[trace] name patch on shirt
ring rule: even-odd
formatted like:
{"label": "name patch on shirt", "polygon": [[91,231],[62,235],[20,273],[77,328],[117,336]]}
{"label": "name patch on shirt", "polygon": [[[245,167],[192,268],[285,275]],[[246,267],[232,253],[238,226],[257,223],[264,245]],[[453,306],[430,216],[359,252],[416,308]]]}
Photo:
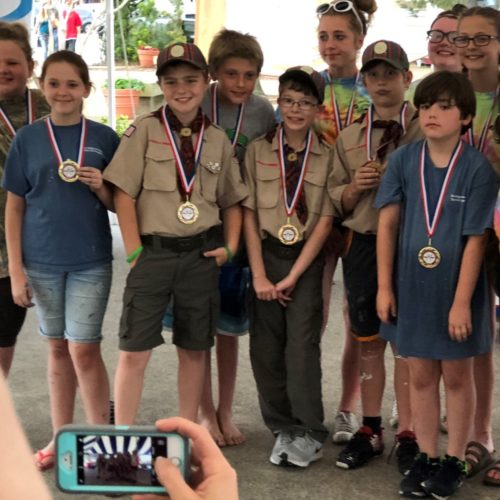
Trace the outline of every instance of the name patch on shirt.
{"label": "name patch on shirt", "polygon": [[134,125],[130,125],[126,130],[123,135],[127,137],[128,138],[130,138],[133,134],[135,132],[136,128]]}
{"label": "name patch on shirt", "polygon": [[466,201],[466,196],[462,195],[450,194],[450,201],[455,202],[465,203]]}

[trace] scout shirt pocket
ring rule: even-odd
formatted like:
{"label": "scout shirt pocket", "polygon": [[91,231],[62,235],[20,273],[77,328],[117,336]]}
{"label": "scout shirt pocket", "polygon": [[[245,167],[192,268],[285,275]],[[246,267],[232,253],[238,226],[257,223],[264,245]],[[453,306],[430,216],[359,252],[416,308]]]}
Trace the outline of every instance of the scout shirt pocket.
{"label": "scout shirt pocket", "polygon": [[323,204],[323,200],[326,192],[326,168],[324,172],[319,169],[309,170],[306,174],[304,180],[304,188],[306,196],[306,201],[308,209],[311,213],[321,214]]}
{"label": "scout shirt pocket", "polygon": [[143,182],[143,189],[153,191],[167,191],[169,192],[177,190],[177,175],[175,161],[170,147],[164,144],[150,143],[145,154],[145,166]]}
{"label": "scout shirt pocket", "polygon": [[219,181],[222,165],[220,159],[211,160],[210,158],[205,158],[200,161],[199,170],[202,198],[211,203],[217,203],[217,188]]}
{"label": "scout shirt pocket", "polygon": [[277,206],[280,198],[281,190],[281,186],[280,171],[278,167],[260,166],[257,161],[256,176],[256,204],[258,208],[267,209],[273,208]]}

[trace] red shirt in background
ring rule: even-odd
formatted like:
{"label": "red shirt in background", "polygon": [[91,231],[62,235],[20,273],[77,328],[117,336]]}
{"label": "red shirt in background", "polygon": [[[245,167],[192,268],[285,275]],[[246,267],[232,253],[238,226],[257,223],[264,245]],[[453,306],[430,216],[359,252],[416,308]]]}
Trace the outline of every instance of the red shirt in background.
{"label": "red shirt in background", "polygon": [[78,28],[81,28],[82,24],[81,18],[78,13],[73,9],[68,15],[67,19],[66,28],[66,39],[76,39],[78,34]]}

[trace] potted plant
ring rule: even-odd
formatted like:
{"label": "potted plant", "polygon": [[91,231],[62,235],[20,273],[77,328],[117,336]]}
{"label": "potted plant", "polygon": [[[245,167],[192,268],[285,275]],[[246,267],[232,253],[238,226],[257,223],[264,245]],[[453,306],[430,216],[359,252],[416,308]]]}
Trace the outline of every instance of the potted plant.
{"label": "potted plant", "polygon": [[155,67],[157,58],[160,52],[158,48],[148,45],[141,41],[139,41],[137,51],[139,62],[140,67],[147,68],[151,68]]}
{"label": "potted plant", "polygon": [[[115,111],[116,116],[124,115],[132,118],[136,117],[139,104],[139,98],[142,90],[144,90],[145,86],[144,82],[133,78],[117,78],[114,83],[116,104]],[[103,93],[106,98],[108,98],[107,82],[103,89]]]}

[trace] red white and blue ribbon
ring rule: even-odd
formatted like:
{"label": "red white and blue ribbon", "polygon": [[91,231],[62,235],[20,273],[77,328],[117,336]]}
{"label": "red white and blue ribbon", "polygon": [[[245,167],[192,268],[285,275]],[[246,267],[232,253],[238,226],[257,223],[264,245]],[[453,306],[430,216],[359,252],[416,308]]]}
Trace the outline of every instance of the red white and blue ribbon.
{"label": "red white and blue ribbon", "polygon": [[300,174],[291,200],[288,199],[288,195],[286,183],[286,164],[284,146],[285,148],[284,139],[284,130],[281,126],[278,133],[278,156],[279,162],[284,203],[285,203],[285,209],[288,217],[291,217],[294,211],[303,188],[305,174],[307,170],[310,151],[312,143],[312,135],[311,130],[309,130],[306,138],[306,145],[303,158],[300,167]]}
{"label": "red white and blue ribbon", "polygon": [[426,158],[426,141],[423,142],[420,157],[420,177],[421,195],[427,232],[429,239],[434,235],[440,218],[445,199],[452,176],[464,147],[464,143],[460,140],[455,147],[448,164],[446,168],[448,168],[439,196],[432,221],[430,219],[427,192],[426,188],[424,170]]}
{"label": "red white and blue ribbon", "polygon": [[349,106],[348,107],[344,123],[342,123],[340,114],[340,110],[335,94],[334,83],[330,75],[327,70],[326,75],[327,82],[330,87],[331,101],[331,105],[333,110],[334,116],[333,116],[335,123],[337,132],[339,132],[352,123],[354,114],[355,102],[356,98],[358,81],[360,76],[359,72],[356,73],[353,89]]}
{"label": "red white and blue ribbon", "polygon": [[[87,133],[87,123],[86,119],[82,115],[82,122],[80,138],[78,149],[78,156],[76,161],[79,166],[83,166]],[[49,117],[45,119],[49,137],[54,153],[59,164],[63,164],[63,160],[54,132],[50,117]]]}
{"label": "red white and blue ribbon", "polygon": [[[367,161],[375,161],[377,154],[376,150],[373,156],[371,153],[372,149],[372,133],[374,117],[374,107],[372,103],[368,109],[366,113],[365,143],[366,147]],[[406,132],[406,113],[408,106],[408,101],[405,101],[402,106],[400,110],[400,123],[403,130],[403,136]]]}
{"label": "red white and blue ribbon", "polygon": [[[35,120],[34,111],[33,98],[32,93],[28,89],[26,92],[27,122],[27,124],[31,124]],[[0,118],[9,132],[12,138],[16,135],[16,130],[9,118],[6,112],[5,112],[0,105]]]}
{"label": "red white and blue ribbon", "polygon": [[[219,111],[217,91],[217,83],[214,83],[211,87],[211,121],[217,125],[219,125]],[[241,131],[243,119],[244,111],[244,103],[241,103],[238,108],[237,116],[235,125],[234,130],[234,135],[231,139],[231,143],[234,148],[237,143]]]}
{"label": "red white and blue ribbon", "polygon": [[476,147],[473,129],[474,121],[466,134],[466,138],[468,143],[474,147],[475,147],[481,152],[483,152],[485,147],[487,135],[489,130],[497,100],[499,95],[500,87],[497,87],[491,108],[487,117],[480,134],[477,146]]}
{"label": "red white and blue ribbon", "polygon": [[165,132],[175,159],[177,171],[186,195],[190,195],[193,187],[196,176],[196,168],[198,165],[201,154],[203,140],[205,127],[204,121],[203,121],[198,135],[196,144],[194,149],[195,151],[194,167],[192,177],[188,179],[179,147],[175,139],[174,134],[171,128],[166,115],[166,105],[162,109],[162,120]]}

